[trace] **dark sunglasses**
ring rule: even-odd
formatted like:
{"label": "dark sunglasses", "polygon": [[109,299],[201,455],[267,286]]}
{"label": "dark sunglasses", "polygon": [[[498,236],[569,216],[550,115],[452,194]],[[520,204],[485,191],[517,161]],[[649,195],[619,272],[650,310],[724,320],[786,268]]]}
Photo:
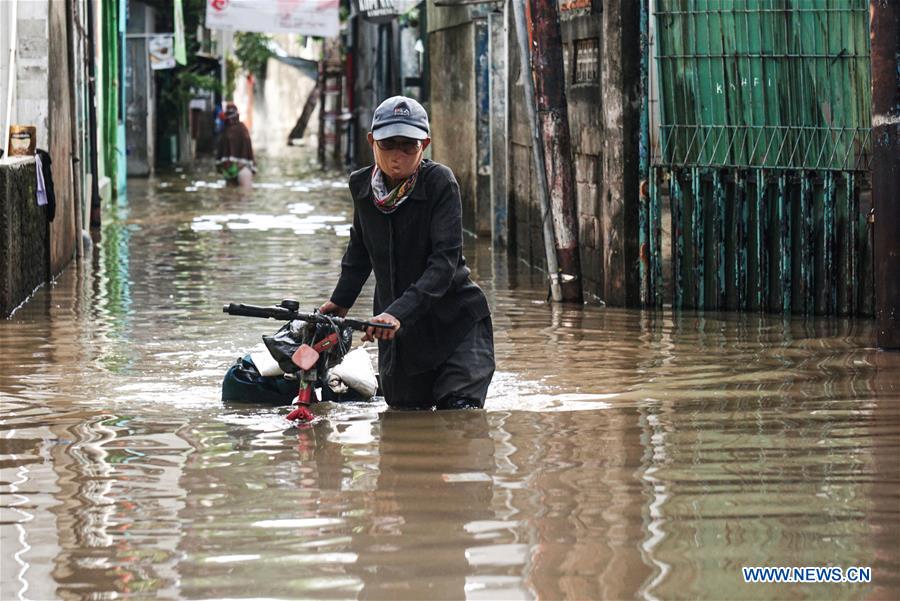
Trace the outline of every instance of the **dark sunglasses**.
{"label": "dark sunglasses", "polygon": [[393,137],[381,140],[377,140],[376,143],[380,149],[387,151],[399,150],[406,154],[411,155],[415,154],[421,149],[421,141],[413,139],[401,137]]}

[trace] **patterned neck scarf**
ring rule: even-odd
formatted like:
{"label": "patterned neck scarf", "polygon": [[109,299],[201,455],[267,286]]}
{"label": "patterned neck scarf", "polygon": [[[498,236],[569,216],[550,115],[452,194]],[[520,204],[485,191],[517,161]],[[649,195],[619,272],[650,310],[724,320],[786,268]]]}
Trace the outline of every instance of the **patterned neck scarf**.
{"label": "patterned neck scarf", "polygon": [[386,185],[384,176],[381,170],[376,165],[373,169],[371,181],[371,186],[374,197],[374,203],[377,208],[385,214],[389,214],[395,211],[406,199],[414,188],[417,179],[418,169],[411,175],[392,190],[388,190]]}

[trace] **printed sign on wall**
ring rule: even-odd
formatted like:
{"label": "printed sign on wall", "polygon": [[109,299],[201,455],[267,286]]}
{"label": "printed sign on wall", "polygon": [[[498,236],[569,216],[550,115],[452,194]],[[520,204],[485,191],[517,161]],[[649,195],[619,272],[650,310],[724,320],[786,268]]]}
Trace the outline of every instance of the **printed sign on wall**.
{"label": "printed sign on wall", "polygon": [[150,65],[153,70],[170,69],[176,67],[176,62],[174,54],[174,39],[172,35],[158,35],[150,38],[148,42]]}

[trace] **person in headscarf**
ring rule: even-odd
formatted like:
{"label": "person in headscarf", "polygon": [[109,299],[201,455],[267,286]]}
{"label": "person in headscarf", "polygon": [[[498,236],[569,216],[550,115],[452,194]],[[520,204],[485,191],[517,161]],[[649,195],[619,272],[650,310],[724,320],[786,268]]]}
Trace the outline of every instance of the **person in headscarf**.
{"label": "person in headscarf", "polygon": [[369,328],[363,340],[377,338],[379,343],[379,368],[385,400],[392,409],[449,409],[482,408],[495,367],[491,311],[483,291],[470,279],[470,270],[463,255],[462,209],[459,186],[450,168],[422,157],[431,140],[426,110],[414,99],[397,95],[383,102],[375,111],[368,140],[374,151],[375,163],[350,175],[349,187],[355,207],[348,247],[342,259],[340,277],[329,301],[320,306],[321,312],[344,316],[354,304],[371,272],[375,274],[374,322],[389,324],[392,328]]}
{"label": "person in headscarf", "polygon": [[225,122],[225,128],[220,137],[217,150],[217,168],[225,177],[228,185],[247,187],[252,186],[253,175],[256,171],[251,139],[248,129],[240,120],[238,109],[234,103],[228,102],[222,118]]}

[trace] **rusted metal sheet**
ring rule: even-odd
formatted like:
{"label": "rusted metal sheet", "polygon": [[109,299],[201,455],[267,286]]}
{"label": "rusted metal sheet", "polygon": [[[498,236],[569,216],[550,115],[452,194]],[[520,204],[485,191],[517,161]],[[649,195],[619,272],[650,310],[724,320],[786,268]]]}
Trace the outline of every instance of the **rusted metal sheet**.
{"label": "rusted metal sheet", "polygon": [[704,205],[701,181],[701,172],[700,168],[693,168],[692,172],[691,187],[691,216],[693,284],[694,308],[705,309],[705,262]]}
{"label": "rusted metal sheet", "polygon": [[662,249],[661,241],[662,227],[662,209],[661,196],[659,192],[659,173],[655,170],[651,170],[650,189],[649,222],[650,232],[649,240],[650,248],[650,278],[651,306],[661,307],[663,302]]}
{"label": "rusted metal sheet", "polygon": [[798,290],[798,305],[803,313],[812,313],[814,304],[813,299],[813,247],[812,184],[811,179],[805,174],[801,174],[800,181],[799,240],[800,254],[799,258],[800,274]]}
{"label": "rusted metal sheet", "polygon": [[673,262],[673,306],[678,309],[684,308],[684,293],[685,287],[684,276],[686,269],[684,262],[685,253],[684,224],[684,196],[682,182],[682,172],[675,168],[671,173],[670,180],[670,186]]}
{"label": "rusted metal sheet", "polygon": [[737,176],[734,187],[735,193],[734,200],[735,242],[735,248],[732,261],[733,269],[733,283],[735,290],[735,306],[729,307],[747,311],[749,307],[748,288],[749,252],[748,226],[749,218],[749,204],[747,200],[747,179]]}
{"label": "rusted metal sheet", "polygon": [[755,248],[756,270],[756,296],[755,309],[764,311],[768,310],[770,305],[769,286],[770,281],[768,224],[769,214],[767,199],[768,180],[764,169],[757,169],[755,174],[756,178],[756,209],[754,213],[755,219]]}
{"label": "rusted metal sheet", "polygon": [[792,288],[791,273],[792,266],[791,259],[791,225],[792,217],[786,197],[787,191],[787,175],[783,172],[778,175],[777,186],[777,195],[775,203],[776,215],[776,221],[779,225],[779,249],[780,256],[779,273],[780,309],[786,313],[791,311]]}
{"label": "rusted metal sheet", "polygon": [[838,282],[835,264],[835,243],[836,231],[835,206],[835,173],[828,170],[825,174],[823,197],[823,219],[822,236],[823,251],[822,255],[823,269],[823,281],[821,287],[825,295],[825,303],[821,312],[825,314],[837,314],[837,294]]}
{"label": "rusted metal sheet", "polygon": [[642,306],[655,306],[654,294],[651,282],[651,254],[650,245],[651,231],[650,204],[651,200],[650,185],[649,110],[649,79],[648,75],[649,65],[649,21],[647,0],[640,0],[640,45],[641,49],[640,72],[641,113],[640,118],[639,149],[639,220],[640,294]]}
{"label": "rusted metal sheet", "polygon": [[724,309],[726,304],[726,226],[725,222],[726,202],[726,188],[720,171],[715,169],[712,173],[713,201],[712,240],[713,247],[711,254],[715,268],[712,282],[714,294],[712,308]]}

